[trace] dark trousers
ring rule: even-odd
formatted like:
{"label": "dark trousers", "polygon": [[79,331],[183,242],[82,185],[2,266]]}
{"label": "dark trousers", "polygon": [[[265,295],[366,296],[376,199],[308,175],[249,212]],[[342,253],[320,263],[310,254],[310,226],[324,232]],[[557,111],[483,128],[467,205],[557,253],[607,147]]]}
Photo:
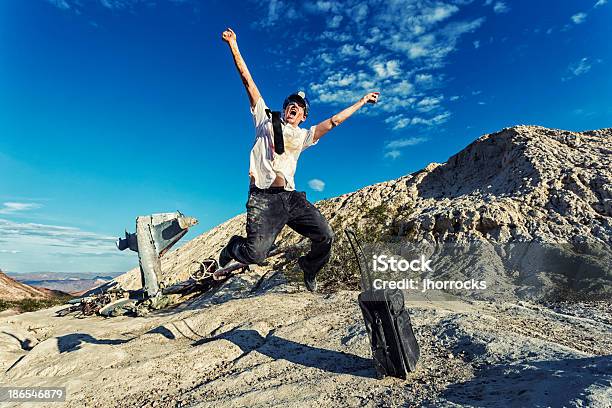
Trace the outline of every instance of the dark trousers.
{"label": "dark trousers", "polygon": [[246,238],[235,236],[230,240],[227,246],[228,252],[235,260],[247,264],[259,264],[263,262],[267,255],[277,236],[286,224],[295,231],[311,239],[311,247],[309,252],[304,258],[302,263],[304,268],[310,273],[316,273],[329,261],[334,234],[327,221],[315,206],[307,201],[305,192],[287,191],[280,187],[273,187],[266,189],[260,189],[252,186],[249,191],[249,197],[246,205],[247,213]]}

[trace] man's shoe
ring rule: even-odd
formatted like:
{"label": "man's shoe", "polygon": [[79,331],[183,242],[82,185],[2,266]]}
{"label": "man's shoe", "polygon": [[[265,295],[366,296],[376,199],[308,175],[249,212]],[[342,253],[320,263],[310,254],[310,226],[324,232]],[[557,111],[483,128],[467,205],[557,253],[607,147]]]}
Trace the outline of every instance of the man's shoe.
{"label": "man's shoe", "polygon": [[222,268],[226,266],[233,258],[229,254],[226,246],[221,252],[219,256],[219,266]]}
{"label": "man's shoe", "polygon": [[301,256],[298,260],[298,264],[304,273],[304,283],[306,287],[310,292],[314,292],[317,290],[316,273],[313,273],[309,271],[308,270],[304,265],[305,258]]}
{"label": "man's shoe", "polygon": [[228,248],[229,248],[233,245],[234,241],[240,238],[239,236],[232,236],[229,241],[228,243],[221,252],[219,256],[219,266],[222,268],[229,264],[233,259]]}

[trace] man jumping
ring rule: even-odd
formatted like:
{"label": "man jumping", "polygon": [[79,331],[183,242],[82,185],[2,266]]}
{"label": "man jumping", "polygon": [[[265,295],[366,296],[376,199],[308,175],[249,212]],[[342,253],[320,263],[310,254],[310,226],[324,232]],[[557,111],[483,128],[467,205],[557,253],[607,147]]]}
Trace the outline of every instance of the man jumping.
{"label": "man jumping", "polygon": [[302,151],[318,142],[323,135],[340,124],[367,103],[376,103],[378,96],[376,92],[368,93],[356,103],[328,119],[306,130],[298,126],[307,119],[310,109],[310,104],[304,92],[300,91],[290,95],[284,100],[282,117],[268,109],[257,88],[240,53],[234,31],[229,28],[222,33],[222,39],[229,45],[235,65],[248,94],[256,132],[255,141],[250,153],[250,185],[247,210],[246,238],[234,235],[220,254],[219,263],[224,268],[232,259],[245,264],[262,264],[277,236],[285,225],[311,240],[311,248],[308,254],[299,258],[298,263],[304,274],[304,282],[308,290],[316,291],[316,275],[329,260],[334,234],[327,221],[317,208],[306,199],[305,193],[295,191],[294,176],[298,159]]}

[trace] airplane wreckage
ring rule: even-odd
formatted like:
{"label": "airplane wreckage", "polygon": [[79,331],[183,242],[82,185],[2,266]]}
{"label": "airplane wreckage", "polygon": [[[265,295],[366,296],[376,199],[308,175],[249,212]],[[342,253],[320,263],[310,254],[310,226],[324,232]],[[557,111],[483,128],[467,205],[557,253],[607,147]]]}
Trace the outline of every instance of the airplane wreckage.
{"label": "airplane wreckage", "polygon": [[[192,261],[193,269],[188,280],[165,287],[161,267],[161,258],[188,232],[189,228],[197,224],[198,220],[193,217],[188,217],[177,211],[173,213],[162,213],[136,217],[136,233],[125,232],[125,238],[119,238],[116,243],[119,250],[129,249],[138,253],[142,289],[135,290],[124,290],[117,281],[113,281],[92,290],[82,297],[69,301],[70,306],[55,312],[59,317],[73,314],[80,317],[98,314],[107,317],[129,314],[140,316],[154,310],[169,306],[169,295],[187,295],[194,292],[205,292],[219,285],[233,275],[248,270],[249,266],[235,261],[221,269],[215,259],[205,259],[201,261]],[[284,252],[274,247],[267,256],[272,256]]]}

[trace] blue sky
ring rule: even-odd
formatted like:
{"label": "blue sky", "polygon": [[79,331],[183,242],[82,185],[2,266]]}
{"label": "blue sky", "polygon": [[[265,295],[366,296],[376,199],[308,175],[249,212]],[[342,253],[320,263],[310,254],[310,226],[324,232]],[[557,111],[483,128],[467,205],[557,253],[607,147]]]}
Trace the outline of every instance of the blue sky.
{"label": "blue sky", "polygon": [[612,5],[604,0],[554,1],[437,0],[319,2],[150,0],[3,0],[0,4],[0,269],[16,272],[52,271],[109,272],[125,270],[136,265],[136,255],[117,251],[113,241],[124,229],[133,230],[136,215],[177,210],[199,218],[201,224],[188,235],[186,240],[245,210],[248,182],[248,156],[253,137],[248,101],[220,33],[228,26],[236,31],[241,51],[264,98],[272,108],[279,108],[288,93],[305,88],[313,109],[306,125],[316,124],[373,89],[382,93],[377,106],[367,106],[301,156],[295,183],[314,201],[410,173],[433,161],[442,162],[482,134],[517,124],[532,124],[574,130],[609,127],[612,116]]}

